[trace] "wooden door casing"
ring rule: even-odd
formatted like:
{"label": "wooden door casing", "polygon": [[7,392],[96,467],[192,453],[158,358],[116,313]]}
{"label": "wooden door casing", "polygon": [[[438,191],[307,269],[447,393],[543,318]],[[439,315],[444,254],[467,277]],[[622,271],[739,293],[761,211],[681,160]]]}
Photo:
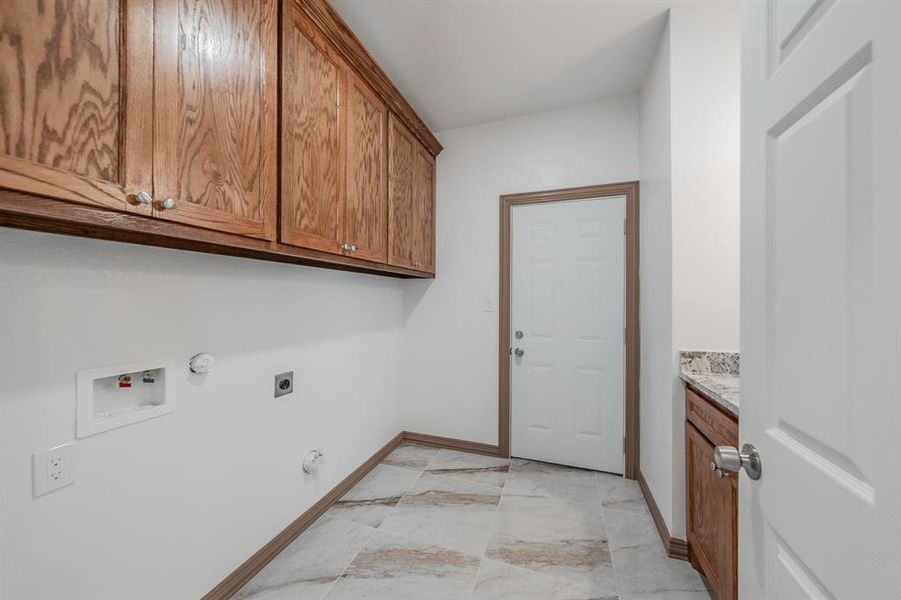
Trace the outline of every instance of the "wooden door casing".
{"label": "wooden door casing", "polygon": [[385,262],[387,258],[388,177],[387,168],[387,110],[384,104],[362,79],[350,72],[348,78],[348,92],[346,105],[347,123],[347,136],[346,191],[344,217],[346,242],[357,247],[352,256],[378,262]]}
{"label": "wooden door casing", "polygon": [[720,480],[710,466],[713,459],[714,445],[692,423],[686,422],[686,488],[687,538],[692,563],[705,574],[717,600],[735,600],[737,596],[737,501],[738,485],[735,473],[728,473]]}
{"label": "wooden door casing", "polygon": [[[276,204],[277,0],[156,0],[154,181],[156,190],[155,217],[222,231],[271,240],[275,238]],[[165,210],[159,202],[168,197],[176,201],[176,208]]]}
{"label": "wooden door casing", "polygon": [[389,116],[388,136],[388,261],[391,265],[413,268],[416,261],[415,235],[417,227],[414,200],[414,160],[417,142],[407,128],[393,114]]}
{"label": "wooden door casing", "polygon": [[5,83],[0,93],[0,187],[110,209],[150,214],[152,207],[128,201],[132,195],[142,190],[152,194],[153,69],[152,2],[129,2],[125,0],[76,0],[65,4],[24,0],[0,3],[0,77]]}
{"label": "wooden door casing", "polygon": [[313,24],[292,3],[285,3],[282,39],[282,160],[281,239],[284,243],[340,254],[344,233],[344,208],[346,119],[342,115],[347,79],[347,68],[344,62]]}

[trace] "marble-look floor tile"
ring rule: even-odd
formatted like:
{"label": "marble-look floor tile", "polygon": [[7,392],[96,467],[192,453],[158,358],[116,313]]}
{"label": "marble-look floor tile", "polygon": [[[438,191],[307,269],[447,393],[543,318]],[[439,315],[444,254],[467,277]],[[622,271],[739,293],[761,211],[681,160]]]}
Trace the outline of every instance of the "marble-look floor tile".
{"label": "marble-look floor tile", "polygon": [[657,529],[649,512],[643,512],[627,511],[604,508],[603,514],[610,547],[612,551],[624,548],[638,546],[645,546],[658,549],[663,552],[664,548]]}
{"label": "marble-look floor tile", "polygon": [[597,481],[595,477],[595,472],[534,461],[514,460],[511,465],[510,474],[507,479],[504,490],[505,495],[560,498],[572,501],[596,506],[598,497]]}
{"label": "marble-look floor tile", "polygon": [[641,513],[649,512],[640,488],[637,482],[626,479],[621,476],[602,473],[597,473],[602,507]]}
{"label": "marble-look floor tile", "polygon": [[710,594],[705,591],[684,591],[663,590],[654,592],[642,592],[620,595],[620,600],[711,600]]}
{"label": "marble-look floor tile", "polygon": [[234,596],[235,600],[320,600],[358,552],[375,532],[371,527],[351,522],[325,517],[316,523],[295,540]]}
{"label": "marble-look floor tile", "polygon": [[510,461],[507,459],[443,449],[437,454],[429,465],[427,471],[432,474],[449,476],[464,480],[502,487],[508,476]]}
{"label": "marble-look floor tile", "polygon": [[360,552],[326,596],[326,600],[466,600],[470,597],[479,562],[478,558],[460,552],[431,545],[422,544],[386,531],[379,530]]}
{"label": "marble-look floor tile", "polygon": [[520,496],[503,496],[500,502],[493,531],[486,553],[486,558],[548,574],[565,576],[581,584],[608,590],[615,589],[614,574],[603,519],[598,507],[555,498]]}
{"label": "marble-look floor tile", "polygon": [[501,488],[447,477],[432,475],[426,471],[406,494],[394,510],[382,523],[381,529],[403,534],[417,541],[441,546],[476,555],[483,554],[489,538],[490,530],[501,494]]}
{"label": "marble-look floor tile", "polygon": [[603,589],[582,578],[573,579],[564,575],[551,575],[509,565],[484,558],[481,564],[474,589],[473,600],[619,600],[616,591],[612,589]]}
{"label": "marble-look floor tile", "polygon": [[612,551],[613,563],[620,591],[624,595],[659,593],[661,598],[676,597],[677,593],[702,592],[706,593],[706,589],[700,576],[691,566],[689,562],[669,558],[661,548],[656,546],[636,545]]}
{"label": "marble-look floor tile", "polygon": [[379,464],[369,474],[338,501],[328,512],[329,516],[353,521],[377,528],[387,515],[391,513],[403,495],[413,484],[419,476],[419,472]]}
{"label": "marble-look floor tile", "polygon": [[401,444],[396,448],[383,460],[381,464],[420,471],[424,470],[438,453],[440,449],[410,442],[406,442]]}

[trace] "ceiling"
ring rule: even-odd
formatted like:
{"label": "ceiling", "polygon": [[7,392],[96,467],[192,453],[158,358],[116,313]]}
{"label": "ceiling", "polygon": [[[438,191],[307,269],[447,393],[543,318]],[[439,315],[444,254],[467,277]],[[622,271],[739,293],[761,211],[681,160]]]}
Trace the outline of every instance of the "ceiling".
{"label": "ceiling", "polygon": [[590,102],[598,99],[637,92],[646,73],[665,25],[665,13],[675,0],[332,0],[332,3],[428,125],[435,131],[445,130]]}

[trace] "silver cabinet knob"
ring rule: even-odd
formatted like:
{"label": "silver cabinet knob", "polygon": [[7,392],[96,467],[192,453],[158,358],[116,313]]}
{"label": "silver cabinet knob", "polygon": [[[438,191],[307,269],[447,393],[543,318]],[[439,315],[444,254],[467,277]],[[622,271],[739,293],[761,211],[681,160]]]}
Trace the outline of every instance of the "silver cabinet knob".
{"label": "silver cabinet knob", "polygon": [[347,252],[351,251],[351,247],[350,244],[347,243],[343,243],[340,247],[341,250]]}
{"label": "silver cabinet knob", "polygon": [[351,252],[356,252],[357,250],[357,246],[352,244],[351,243],[350,247],[349,247]]}
{"label": "silver cabinet knob", "polygon": [[135,200],[136,204],[141,205],[147,205],[152,203],[152,198],[151,194],[145,191],[139,191],[135,196]]}
{"label": "silver cabinet knob", "polygon": [[159,202],[160,209],[170,210],[176,208],[176,201],[172,198],[167,198]]}
{"label": "silver cabinet knob", "polygon": [[751,480],[759,480],[762,473],[762,467],[760,457],[756,448],[750,444],[745,444],[740,453],[735,447],[727,446],[717,446],[714,450],[714,460],[712,464],[715,468],[725,471],[738,472],[743,467]]}
{"label": "silver cabinet knob", "polygon": [[516,348],[514,351],[514,356],[518,358],[520,358],[525,355],[524,354],[524,350],[520,348]]}

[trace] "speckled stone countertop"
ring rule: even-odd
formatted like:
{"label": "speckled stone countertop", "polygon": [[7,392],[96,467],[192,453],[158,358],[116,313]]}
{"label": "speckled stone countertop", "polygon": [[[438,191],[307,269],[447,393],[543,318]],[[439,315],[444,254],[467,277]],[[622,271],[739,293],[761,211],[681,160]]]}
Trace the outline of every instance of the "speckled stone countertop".
{"label": "speckled stone countertop", "polygon": [[738,353],[683,351],[680,354],[681,379],[699,390],[716,403],[737,417],[739,413],[740,385],[740,362]]}

